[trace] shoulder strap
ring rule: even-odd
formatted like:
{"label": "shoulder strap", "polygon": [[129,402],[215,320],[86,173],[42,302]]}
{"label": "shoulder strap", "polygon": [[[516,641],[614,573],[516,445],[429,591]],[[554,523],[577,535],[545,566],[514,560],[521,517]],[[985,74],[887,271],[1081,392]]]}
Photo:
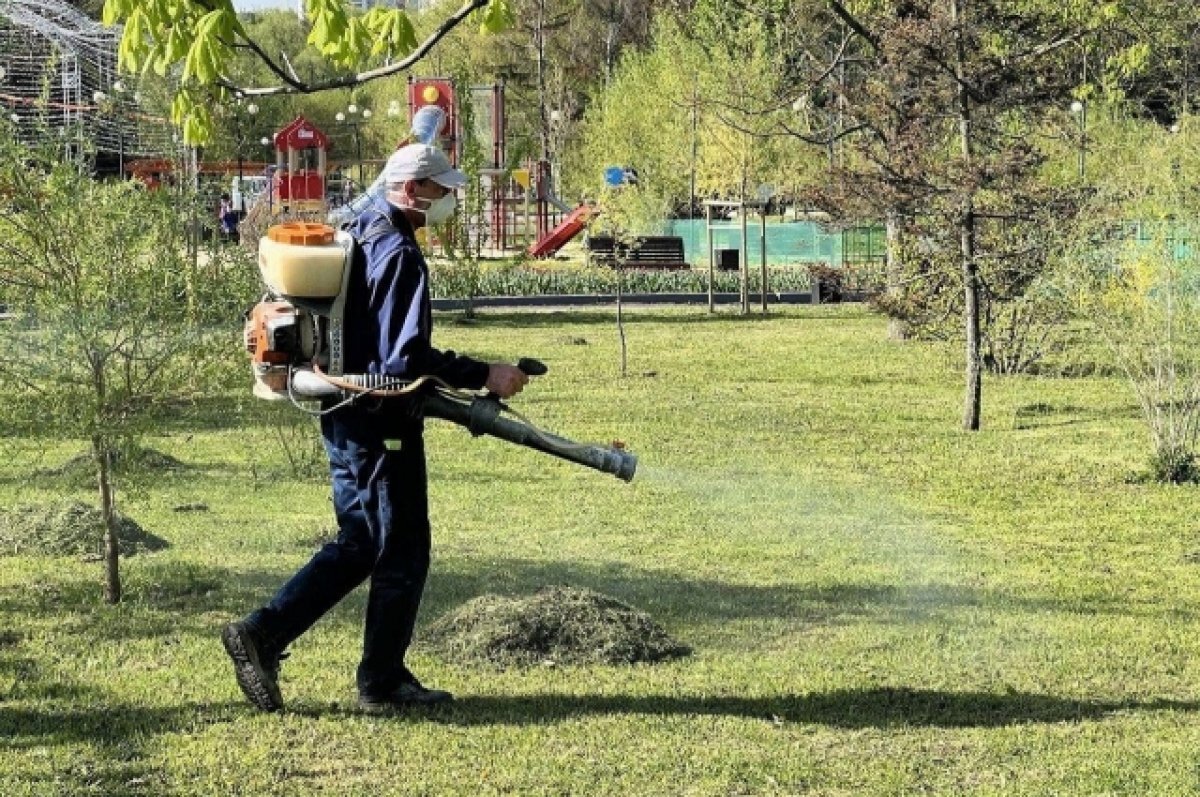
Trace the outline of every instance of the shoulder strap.
{"label": "shoulder strap", "polygon": [[349,220],[342,225],[342,229],[355,237],[355,242],[360,246],[365,243],[372,241],[389,232],[394,231],[394,226],[386,214],[376,209],[368,211],[373,215],[363,231],[360,235],[354,236],[352,229],[355,225],[355,219]]}

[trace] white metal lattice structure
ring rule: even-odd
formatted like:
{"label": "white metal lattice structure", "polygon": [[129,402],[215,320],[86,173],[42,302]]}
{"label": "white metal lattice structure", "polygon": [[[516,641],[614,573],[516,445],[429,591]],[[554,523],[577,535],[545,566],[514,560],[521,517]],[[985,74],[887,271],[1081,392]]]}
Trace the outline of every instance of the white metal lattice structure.
{"label": "white metal lattice structure", "polygon": [[165,121],[142,112],[137,94],[118,77],[115,59],[122,29],[103,26],[63,0],[0,0],[0,110],[23,141],[64,147],[66,155],[87,154],[106,161],[172,152],[171,131]]}

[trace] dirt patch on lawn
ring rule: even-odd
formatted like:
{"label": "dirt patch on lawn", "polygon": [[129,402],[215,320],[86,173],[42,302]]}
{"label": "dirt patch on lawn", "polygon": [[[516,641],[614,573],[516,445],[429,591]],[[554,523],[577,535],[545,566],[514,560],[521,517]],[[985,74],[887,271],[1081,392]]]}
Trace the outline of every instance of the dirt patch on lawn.
{"label": "dirt patch on lawn", "polygon": [[502,667],[559,664],[628,664],[660,661],[689,655],[691,649],[671,638],[665,630],[644,613],[616,599],[589,590],[564,586],[553,586],[526,597],[510,598],[489,594],[474,599],[435,622],[422,634],[428,643],[446,659],[468,663],[486,663]]}
{"label": "dirt patch on lawn", "polygon": [[[0,512],[0,556],[11,555],[78,556],[91,559],[103,556],[103,519],[99,509],[80,502],[71,502],[63,505],[25,505]],[[122,556],[130,556],[143,551],[156,551],[168,547],[167,541],[146,531],[130,518],[118,515],[118,535],[119,549]]]}

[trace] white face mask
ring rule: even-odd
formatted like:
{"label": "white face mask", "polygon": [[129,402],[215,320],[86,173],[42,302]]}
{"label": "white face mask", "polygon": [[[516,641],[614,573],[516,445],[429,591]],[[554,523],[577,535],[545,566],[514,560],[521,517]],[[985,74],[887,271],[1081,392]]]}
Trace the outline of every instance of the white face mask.
{"label": "white face mask", "polygon": [[454,214],[456,207],[456,197],[454,193],[448,193],[436,200],[432,201],[428,207],[422,211],[425,215],[426,223],[431,226],[436,226],[450,219]]}

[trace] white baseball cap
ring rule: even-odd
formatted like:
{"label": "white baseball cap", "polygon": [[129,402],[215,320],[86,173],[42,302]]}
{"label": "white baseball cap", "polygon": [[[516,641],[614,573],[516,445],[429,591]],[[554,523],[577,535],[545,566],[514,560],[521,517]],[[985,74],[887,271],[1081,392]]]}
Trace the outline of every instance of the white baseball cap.
{"label": "white baseball cap", "polygon": [[449,159],[441,149],[423,144],[410,144],[399,149],[390,156],[383,169],[384,182],[388,185],[397,185],[410,180],[431,179],[446,188],[457,189],[467,184],[467,176],[463,172],[453,167]]}

